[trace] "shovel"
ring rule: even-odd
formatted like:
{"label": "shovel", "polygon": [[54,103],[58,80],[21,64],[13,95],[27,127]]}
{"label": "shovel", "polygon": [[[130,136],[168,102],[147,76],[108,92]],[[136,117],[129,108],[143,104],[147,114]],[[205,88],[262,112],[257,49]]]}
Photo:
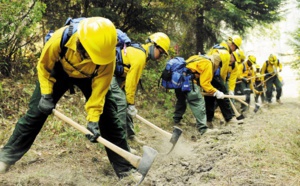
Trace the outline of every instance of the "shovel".
{"label": "shovel", "polygon": [[[226,95],[225,93],[224,98],[230,98],[235,99],[246,100],[246,96],[244,95]],[[200,93],[204,96],[213,96],[213,95],[208,93],[202,92]]]}
{"label": "shovel", "polygon": [[260,108],[260,105],[257,103],[255,103],[255,107],[254,107],[250,105],[244,101],[239,99],[236,100],[240,102],[243,104],[252,108],[254,108],[254,112],[256,113]]}
{"label": "shovel", "polygon": [[[108,141],[100,136],[100,137],[97,138],[97,141],[121,156],[137,169],[137,170],[142,176],[141,180],[139,181],[137,185],[138,185],[143,181],[149,170],[154,160],[158,153],[155,149],[152,148],[147,146],[143,146],[143,150],[144,152],[142,158],[131,153],[119,147]],[[85,134],[92,134],[89,130],[84,127],[58,111],[55,109],[53,109],[53,114],[57,117],[69,124],[80,131]]]}
{"label": "shovel", "polygon": [[170,133],[158,127],[152,123],[138,115],[136,115],[137,120],[138,119],[149,126],[161,133],[163,135],[169,138],[170,138],[170,143],[174,144],[173,145],[171,149],[167,154],[168,154],[173,150],[175,146],[178,141],[179,138],[182,133],[182,130],[179,128],[175,126],[173,132],[173,134]]}
{"label": "shovel", "polygon": [[236,116],[237,120],[240,120],[245,118],[242,113],[241,115],[237,110],[235,106],[232,102],[231,99],[229,99],[231,106]]}

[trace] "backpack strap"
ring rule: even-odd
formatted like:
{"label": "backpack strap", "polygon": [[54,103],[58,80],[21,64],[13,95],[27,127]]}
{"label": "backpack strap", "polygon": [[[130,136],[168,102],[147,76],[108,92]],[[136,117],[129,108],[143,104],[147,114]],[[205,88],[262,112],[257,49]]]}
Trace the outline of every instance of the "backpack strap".
{"label": "backpack strap", "polygon": [[267,70],[268,68],[268,64],[269,66],[268,60],[264,63],[266,63],[266,67],[264,73],[265,74],[267,74],[265,73],[269,71]]}
{"label": "backpack strap", "polygon": [[145,53],[146,53],[146,51],[142,46],[140,43],[131,43],[130,46],[141,50]]}
{"label": "backpack strap", "polygon": [[71,25],[67,27],[64,31],[62,35],[62,38],[60,44],[60,45],[61,50],[60,55],[61,60],[65,55],[67,51],[67,47],[65,47],[65,45],[68,41],[72,35],[73,33],[74,26],[71,23]]}
{"label": "backpack strap", "polygon": [[97,74],[98,70],[100,66],[101,65],[96,65],[95,69],[91,77],[92,80]]}
{"label": "backpack strap", "polygon": [[216,44],[211,48],[216,49],[220,49],[227,50],[226,47],[219,45],[221,44]]}
{"label": "backpack strap", "polygon": [[243,65],[243,74],[246,70],[246,67],[244,63],[242,63]]}

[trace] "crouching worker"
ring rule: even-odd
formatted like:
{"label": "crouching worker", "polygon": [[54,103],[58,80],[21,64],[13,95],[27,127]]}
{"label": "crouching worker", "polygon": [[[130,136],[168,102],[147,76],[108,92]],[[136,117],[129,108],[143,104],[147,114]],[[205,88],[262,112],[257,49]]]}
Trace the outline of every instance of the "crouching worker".
{"label": "crouching worker", "polygon": [[[46,43],[43,49],[37,66],[38,76],[38,80],[36,86],[29,103],[29,109],[25,115],[19,119],[11,136],[6,144],[0,151],[0,172],[5,174],[9,167],[22,158],[25,153],[29,150],[48,117],[52,112],[56,104],[64,94],[71,86],[76,85],[82,92],[86,99],[85,107],[87,114],[87,127],[94,135],[86,135],[91,142],[97,142],[96,140],[100,135],[111,142],[127,151],[129,150],[124,131],[117,116],[116,104],[109,88],[114,72],[115,62],[115,47],[117,43],[117,35],[115,26],[110,20],[100,17],[92,17],[81,20],[77,25],[77,31],[72,34],[66,43],[61,44],[62,36],[67,26],[58,29]],[[118,177],[126,176],[133,168],[127,161],[113,151],[106,149],[108,157]]]}
{"label": "crouching worker", "polygon": [[[187,106],[187,102],[193,114],[196,119],[196,126],[201,135],[215,131],[207,127],[206,120],[207,122],[206,113],[205,100],[201,93],[200,89],[202,89],[206,92],[213,95],[219,99],[224,99],[224,94],[212,86],[211,83],[213,76],[213,66],[211,61],[208,57],[200,55],[194,55],[190,57],[185,62],[183,58],[177,57],[170,60],[180,60],[186,63],[186,72],[184,72],[183,76],[185,80],[181,88],[175,88],[175,92],[177,99],[173,120],[174,120],[174,124],[178,124],[181,120],[184,113],[185,113]],[[198,82],[196,85],[194,81]],[[175,64],[172,61],[171,64]],[[165,86],[166,88],[169,86]]]}

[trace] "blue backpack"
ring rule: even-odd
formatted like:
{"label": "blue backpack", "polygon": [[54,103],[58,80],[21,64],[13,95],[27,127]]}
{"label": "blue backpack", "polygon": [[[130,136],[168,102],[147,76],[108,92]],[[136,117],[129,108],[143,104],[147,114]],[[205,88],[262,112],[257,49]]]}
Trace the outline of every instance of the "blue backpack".
{"label": "blue backpack", "polygon": [[[62,39],[60,45],[61,50],[60,57],[62,58],[65,54],[66,53],[67,49],[65,46],[65,45],[68,41],[72,35],[73,34],[77,31],[78,25],[81,20],[85,19],[85,17],[75,18],[74,19],[69,17],[66,21],[64,25],[65,26],[69,25],[64,31],[62,37]],[[45,39],[45,43],[49,40],[54,32],[55,31],[51,30],[46,34]]]}
{"label": "blue backpack", "polygon": [[192,79],[192,72],[187,68],[186,67],[186,61],[181,57],[176,57],[174,58],[169,60],[166,65],[165,69],[164,69],[160,78],[161,80],[161,85],[167,89],[180,89],[183,91],[189,91],[191,90],[189,81]]}
{"label": "blue backpack", "polygon": [[145,54],[146,52],[146,50],[142,47],[140,43],[135,43],[131,41],[127,34],[119,29],[117,29],[117,34],[118,42],[116,48],[116,66],[114,74],[119,77],[121,77],[124,73],[124,67],[130,68],[130,65],[125,65],[123,62],[122,56],[122,52],[121,52],[123,49],[125,56],[127,52],[126,49],[128,47],[133,47],[142,50]]}

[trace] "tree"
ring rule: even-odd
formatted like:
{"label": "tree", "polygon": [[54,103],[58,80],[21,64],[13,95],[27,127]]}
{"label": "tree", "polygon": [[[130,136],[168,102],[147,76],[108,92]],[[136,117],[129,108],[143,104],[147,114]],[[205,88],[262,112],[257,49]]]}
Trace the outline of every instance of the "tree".
{"label": "tree", "polygon": [[36,35],[38,23],[42,19],[42,14],[45,8],[43,4],[36,0],[11,1],[7,0],[0,1],[0,9],[1,13],[0,22],[0,42],[1,40],[0,49],[0,74],[5,74],[3,75],[9,76],[14,66],[20,66],[27,60],[22,57],[27,56],[26,49],[30,47],[34,48],[33,44],[37,39]]}
{"label": "tree", "polygon": [[215,0],[200,0],[194,11],[197,12],[195,20],[196,24],[196,43],[197,41],[196,49],[202,53],[205,53],[205,50],[211,47],[213,43],[215,43],[220,40],[224,39],[222,31],[225,30],[230,31],[229,35],[236,33],[242,35],[244,34],[247,28],[251,27],[256,24],[261,24],[272,23],[280,20],[280,14],[278,14],[278,11],[284,1],[285,0],[270,0],[266,1],[258,0],[231,0],[227,1]]}
{"label": "tree", "polygon": [[[300,69],[300,28],[299,26],[295,32],[291,34],[292,36],[292,40],[289,42],[292,47],[293,47],[295,52],[296,58],[293,64],[291,65],[296,69]],[[296,7],[300,8],[300,0],[296,0],[298,1],[298,6]],[[300,75],[300,72],[299,73]]]}

